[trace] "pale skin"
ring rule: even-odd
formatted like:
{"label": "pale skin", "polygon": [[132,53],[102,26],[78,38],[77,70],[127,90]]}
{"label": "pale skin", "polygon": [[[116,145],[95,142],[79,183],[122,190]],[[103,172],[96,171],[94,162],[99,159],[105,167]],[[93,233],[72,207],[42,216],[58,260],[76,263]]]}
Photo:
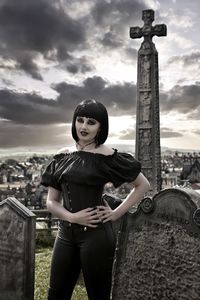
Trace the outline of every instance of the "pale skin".
{"label": "pale skin", "polygon": [[[126,198],[116,209],[112,210],[105,200],[105,206],[97,206],[95,209],[91,207],[81,210],[75,213],[72,213],[63,207],[61,201],[61,192],[51,187],[48,188],[47,205],[47,209],[54,215],[60,219],[72,223],[74,223],[93,228],[97,227],[100,220],[104,223],[108,221],[115,221],[121,217],[133,206],[140,200],[141,200],[145,193],[149,190],[150,186],[148,181],[141,172],[132,184],[133,188],[132,190]],[[81,117],[78,116],[75,123],[77,135],[79,139],[79,143],[76,147],[76,151],[82,149],[80,148],[85,146],[84,151],[103,154],[104,155],[112,155],[114,150],[104,145],[101,145],[95,148],[95,137],[100,129],[100,123],[96,120],[91,118]],[[70,153],[69,149],[65,148],[59,151],[59,153]]]}

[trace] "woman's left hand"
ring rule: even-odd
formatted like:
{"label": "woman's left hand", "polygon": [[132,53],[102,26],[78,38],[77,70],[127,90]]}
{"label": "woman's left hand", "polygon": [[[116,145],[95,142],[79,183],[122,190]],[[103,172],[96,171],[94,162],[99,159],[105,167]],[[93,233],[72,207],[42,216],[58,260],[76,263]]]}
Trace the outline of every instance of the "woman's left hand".
{"label": "woman's left hand", "polygon": [[98,215],[99,219],[104,223],[110,221],[116,221],[117,219],[117,217],[114,210],[113,211],[109,205],[106,200],[103,200],[105,204],[105,206],[97,206],[98,210],[99,208]]}

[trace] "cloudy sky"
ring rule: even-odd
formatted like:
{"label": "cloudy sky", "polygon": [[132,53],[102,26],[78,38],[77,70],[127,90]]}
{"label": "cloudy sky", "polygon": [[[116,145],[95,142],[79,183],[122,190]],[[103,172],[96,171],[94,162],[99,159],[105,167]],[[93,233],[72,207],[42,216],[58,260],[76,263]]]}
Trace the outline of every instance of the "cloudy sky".
{"label": "cloudy sky", "polygon": [[161,143],[162,147],[192,149],[200,150],[200,48],[200,37],[199,33],[200,23],[200,2],[195,0],[56,0],[1,0],[0,7],[0,149],[4,151],[8,149],[13,150],[17,147],[32,149],[36,147],[42,149],[58,149],[72,144],[70,125],[74,108],[83,99],[94,98],[104,103],[109,111],[110,119],[110,136],[107,143],[125,143],[134,145],[135,130],[137,59],[137,52],[143,39],[133,40],[129,38],[129,27],[134,26],[144,26],[141,18],[143,9],[153,9],[155,13],[155,21],[153,25],[163,23],[167,25],[167,37],[154,37],[153,40],[159,53]]}

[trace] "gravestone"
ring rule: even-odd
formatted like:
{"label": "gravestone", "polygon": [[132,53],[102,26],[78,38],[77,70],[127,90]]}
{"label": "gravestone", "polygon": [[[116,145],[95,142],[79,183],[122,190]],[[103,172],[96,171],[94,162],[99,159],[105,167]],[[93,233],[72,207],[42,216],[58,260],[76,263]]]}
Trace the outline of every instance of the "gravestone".
{"label": "gravestone", "polygon": [[152,198],[144,198],[134,213],[129,213],[121,228],[116,255],[116,260],[114,266],[113,283],[112,300],[125,300],[129,299],[140,300],[170,300],[200,300],[200,195],[193,190],[173,189],[167,189],[158,193]]}
{"label": "gravestone", "polygon": [[35,255],[35,215],[17,200],[14,198],[8,198],[0,203],[0,300],[34,300],[34,277]]}

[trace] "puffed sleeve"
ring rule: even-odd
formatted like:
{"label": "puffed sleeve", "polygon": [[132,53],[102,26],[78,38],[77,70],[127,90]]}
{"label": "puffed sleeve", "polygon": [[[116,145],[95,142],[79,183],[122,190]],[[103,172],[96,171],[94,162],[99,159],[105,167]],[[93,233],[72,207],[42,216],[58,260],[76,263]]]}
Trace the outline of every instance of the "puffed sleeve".
{"label": "puffed sleeve", "polygon": [[60,155],[55,155],[53,158],[53,159],[47,166],[42,174],[41,179],[41,184],[47,187],[49,186],[54,188],[60,191],[61,191],[61,186],[57,179],[55,174],[56,172],[56,167],[58,163],[58,161],[60,157]]}
{"label": "puffed sleeve", "polygon": [[107,160],[105,168],[106,168],[109,175],[110,180],[116,188],[126,182],[133,182],[137,177],[141,171],[141,163],[137,160],[130,154],[129,153],[119,152],[115,150],[114,154],[108,159]]}

